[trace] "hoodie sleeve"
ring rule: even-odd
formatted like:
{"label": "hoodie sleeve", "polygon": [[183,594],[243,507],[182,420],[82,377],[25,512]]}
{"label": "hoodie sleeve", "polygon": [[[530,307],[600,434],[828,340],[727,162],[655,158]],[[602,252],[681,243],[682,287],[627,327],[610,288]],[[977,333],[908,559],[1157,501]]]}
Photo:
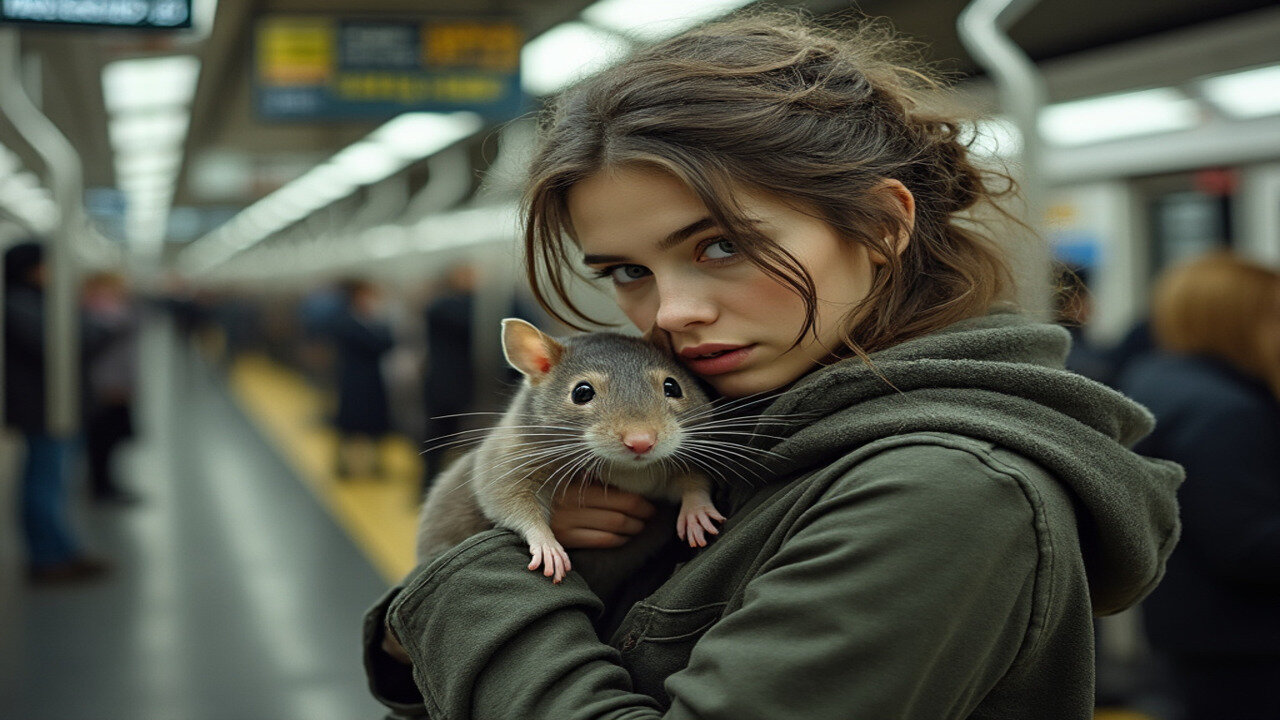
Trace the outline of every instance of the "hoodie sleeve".
{"label": "hoodie sleeve", "polygon": [[615,649],[598,641],[590,620],[601,604],[574,572],[560,586],[524,569],[525,545],[513,532],[497,530],[477,535],[410,579],[390,607],[390,624],[414,661],[414,677],[431,718],[594,718],[598,719],[786,717],[851,720],[893,717],[908,720],[964,718],[1011,664],[1029,635],[1031,590],[1037,559],[1033,513],[1018,483],[971,453],[943,447],[904,454],[888,451],[858,465],[814,505],[747,587],[743,605],[713,626],[695,646],[688,666],[667,679],[672,705],[664,711],[653,698],[636,693]]}
{"label": "hoodie sleeve", "polygon": [[829,720],[935,720],[967,718],[1031,638],[1031,598],[1038,558],[1034,513],[1017,480],[978,455],[951,447],[919,445],[887,451],[858,464],[804,515],[794,533],[747,586],[743,606],[710,629],[693,650],[688,667],[667,680],[667,688],[680,718],[786,717]]}

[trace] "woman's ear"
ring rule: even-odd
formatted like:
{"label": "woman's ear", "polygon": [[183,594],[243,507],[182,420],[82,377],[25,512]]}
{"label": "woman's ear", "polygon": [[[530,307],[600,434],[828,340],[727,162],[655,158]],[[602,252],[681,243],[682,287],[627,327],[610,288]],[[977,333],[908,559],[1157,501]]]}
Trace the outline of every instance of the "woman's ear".
{"label": "woman's ear", "polygon": [[[915,203],[913,194],[907,189],[903,183],[895,179],[884,179],[875,191],[882,199],[890,211],[897,215],[901,219],[900,230],[895,237],[886,233],[885,239],[886,246],[891,248],[895,254],[900,256],[905,250],[910,240],[911,233],[914,228],[915,212]],[[881,265],[887,263],[887,257],[873,249],[868,252],[872,264]]]}

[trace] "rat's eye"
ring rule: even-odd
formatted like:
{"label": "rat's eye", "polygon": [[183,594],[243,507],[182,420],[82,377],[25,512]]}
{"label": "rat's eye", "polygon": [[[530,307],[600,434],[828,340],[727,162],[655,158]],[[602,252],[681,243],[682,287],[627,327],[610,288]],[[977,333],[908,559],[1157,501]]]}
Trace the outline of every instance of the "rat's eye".
{"label": "rat's eye", "polygon": [[663,387],[665,396],[672,398],[681,398],[683,394],[681,387],[675,379],[669,377],[664,380]]}
{"label": "rat's eye", "polygon": [[589,402],[595,397],[595,390],[588,382],[583,381],[575,385],[571,392],[571,398],[574,403],[581,405]]}

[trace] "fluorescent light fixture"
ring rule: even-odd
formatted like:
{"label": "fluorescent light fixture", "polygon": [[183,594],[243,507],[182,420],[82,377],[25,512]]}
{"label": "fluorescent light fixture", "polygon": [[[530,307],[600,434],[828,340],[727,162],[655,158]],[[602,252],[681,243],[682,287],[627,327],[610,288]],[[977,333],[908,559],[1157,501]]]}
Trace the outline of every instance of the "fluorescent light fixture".
{"label": "fluorescent light fixture", "polygon": [[146,187],[137,187],[126,192],[125,197],[130,207],[161,204],[168,205],[171,201],[173,194],[173,187],[169,184]]}
{"label": "fluorescent light fixture", "polygon": [[1241,119],[1248,119],[1280,113],[1280,64],[1213,77],[1203,81],[1201,87],[1204,97],[1230,116]]}
{"label": "fluorescent light fixture", "polygon": [[111,143],[118,154],[136,152],[143,148],[156,148],[171,149],[180,147],[184,141],[189,120],[189,112],[185,110],[171,110],[139,114],[134,114],[112,117],[108,127]]}
{"label": "fluorescent light fixture", "polygon": [[403,167],[403,162],[382,144],[369,141],[361,141],[345,148],[328,161],[358,185],[368,184],[383,179]]}
{"label": "fluorescent light fixture", "polygon": [[483,126],[483,121],[478,114],[469,112],[447,113],[406,113],[392,119],[370,134],[369,139],[384,145],[390,151],[406,159],[415,160],[428,156],[479,131]]}
{"label": "fluorescent light fixture", "polygon": [[618,36],[579,22],[571,22],[556,26],[525,44],[521,51],[521,72],[523,89],[533,95],[546,95],[554,93],[567,85],[613,64],[627,52],[627,44]]}
{"label": "fluorescent light fixture", "polygon": [[152,174],[146,175],[125,176],[117,179],[117,187],[126,194],[141,192],[155,192],[161,189],[168,191],[173,190],[174,180],[173,174]]}
{"label": "fluorescent light fixture", "polygon": [[39,180],[31,171],[23,171],[0,179],[0,197],[15,200],[22,200],[28,198],[40,188]]}
{"label": "fluorescent light fixture", "polygon": [[117,177],[141,175],[162,174],[171,175],[176,174],[182,159],[182,152],[174,150],[165,150],[160,152],[150,153],[138,152],[125,155],[117,155],[115,161],[115,169]]}
{"label": "fluorescent light fixture", "polygon": [[699,0],[695,2],[688,0],[600,0],[582,11],[582,17],[589,22],[598,26],[651,41],[674,35],[701,22],[727,14],[750,3],[754,0]]}
{"label": "fluorescent light fixture", "polygon": [[294,186],[299,186],[317,198],[315,202],[317,208],[347,195],[359,185],[339,167],[332,163],[324,163],[310,171],[289,185]]}
{"label": "fluorescent light fixture", "polygon": [[199,58],[191,55],[179,55],[139,59],[121,60],[107,64],[102,72],[104,98],[107,109],[112,113],[126,113],[161,108],[184,107],[190,104],[194,95],[200,64]]}
{"label": "fluorescent light fixture", "polygon": [[1158,89],[1104,96],[1047,106],[1042,111],[1038,122],[1040,133],[1048,142],[1062,146],[1076,146],[1130,137],[1192,128],[1200,123],[1200,110],[1195,102],[1178,90],[1171,88]]}
{"label": "fluorescent light fixture", "polygon": [[22,167],[21,161],[17,155],[0,145],[0,178],[4,177],[19,171]]}

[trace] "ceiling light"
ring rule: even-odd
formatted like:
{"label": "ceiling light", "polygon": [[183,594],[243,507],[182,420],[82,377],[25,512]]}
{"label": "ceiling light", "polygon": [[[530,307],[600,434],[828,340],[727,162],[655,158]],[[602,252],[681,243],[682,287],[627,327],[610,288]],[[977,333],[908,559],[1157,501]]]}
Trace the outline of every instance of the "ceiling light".
{"label": "ceiling light", "polygon": [[599,26],[651,41],[674,35],[701,22],[723,15],[749,4],[753,0],[701,0],[697,3],[686,0],[600,0],[582,11],[582,17],[589,22]]}
{"label": "ceiling light", "polygon": [[1209,78],[1202,82],[1202,91],[1205,97],[1224,112],[1236,118],[1247,119],[1280,113],[1280,64]]}
{"label": "ceiling light", "polygon": [[1195,127],[1200,122],[1200,111],[1195,102],[1179,91],[1172,88],[1160,88],[1151,90],[1105,96],[1047,106],[1041,111],[1038,124],[1040,132],[1049,143],[1065,146],[1074,146]]}
{"label": "ceiling light", "polygon": [[150,192],[160,189],[171,190],[174,184],[174,176],[170,174],[158,174],[133,175],[118,177],[116,185],[120,190],[126,193],[145,192]]}
{"label": "ceiling light", "polygon": [[347,147],[335,155],[330,162],[353,182],[359,185],[369,184],[385,178],[404,166],[402,161],[381,144],[369,141],[362,141]]}
{"label": "ceiling light", "polygon": [[182,110],[172,110],[140,114],[134,114],[112,117],[108,127],[111,143],[119,155],[140,151],[145,148],[155,148],[170,149],[180,147],[184,141],[189,119],[189,112]]}
{"label": "ceiling light", "polygon": [[19,171],[22,167],[22,163],[17,155],[6,148],[0,147],[0,178]]}
{"label": "ceiling light", "polygon": [[184,107],[191,104],[201,63],[197,57],[189,55],[180,55],[116,61],[106,65],[102,72],[104,98],[107,109],[112,113],[119,113],[173,107]]}
{"label": "ceiling light", "polygon": [[161,174],[175,174],[182,160],[182,155],[181,151],[167,150],[162,152],[150,153],[138,152],[116,157],[115,168],[117,177],[136,175]]}
{"label": "ceiling light", "polygon": [[479,131],[483,126],[483,120],[478,114],[469,112],[447,113],[406,113],[392,119],[370,134],[369,139],[381,143],[394,153],[408,159],[414,160],[426,157],[446,147]]}
{"label": "ceiling light", "polygon": [[626,43],[615,35],[578,22],[560,24],[526,43],[521,51],[521,79],[524,90],[532,95],[546,95],[554,93],[570,83],[605,68],[620,59],[627,50]]}

